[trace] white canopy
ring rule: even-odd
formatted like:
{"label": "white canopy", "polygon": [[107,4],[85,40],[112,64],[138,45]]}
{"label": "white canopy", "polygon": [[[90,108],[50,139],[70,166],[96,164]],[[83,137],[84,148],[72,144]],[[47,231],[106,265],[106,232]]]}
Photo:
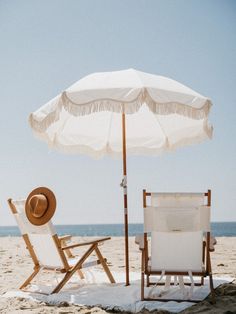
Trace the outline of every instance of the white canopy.
{"label": "white canopy", "polygon": [[135,154],[156,155],[164,151],[169,151],[181,146],[201,141],[212,136],[212,128],[209,124],[207,119],[211,105],[211,101],[185,86],[171,79],[129,69],[122,71],[95,73],[87,76],[80,80],[29,116],[30,124],[36,135],[47,142],[49,146],[70,153],[84,153],[96,158],[106,155],[122,155],[122,127],[120,113],[126,113],[126,149],[128,154]]}

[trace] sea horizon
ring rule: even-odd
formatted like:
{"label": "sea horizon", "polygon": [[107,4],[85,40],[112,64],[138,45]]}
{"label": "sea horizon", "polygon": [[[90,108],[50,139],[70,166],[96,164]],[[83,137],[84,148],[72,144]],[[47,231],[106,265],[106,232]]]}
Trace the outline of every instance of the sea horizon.
{"label": "sea horizon", "polygon": [[[73,236],[109,236],[118,237],[124,235],[124,224],[110,224],[106,223],[106,224],[55,224],[56,231],[60,235],[65,234],[69,234]],[[236,222],[232,222],[226,221],[228,222],[211,222],[211,231],[214,237],[236,237]],[[11,226],[0,226],[0,237],[14,236],[20,236],[20,232],[18,226],[13,225]],[[134,236],[143,232],[143,223],[129,223],[129,236]]]}

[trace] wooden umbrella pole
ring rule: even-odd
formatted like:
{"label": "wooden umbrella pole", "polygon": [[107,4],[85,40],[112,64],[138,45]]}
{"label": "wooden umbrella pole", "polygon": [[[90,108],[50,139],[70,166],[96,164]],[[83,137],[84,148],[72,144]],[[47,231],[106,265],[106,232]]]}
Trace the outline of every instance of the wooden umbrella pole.
{"label": "wooden umbrella pole", "polygon": [[127,176],[126,157],[126,132],[125,117],[125,113],[122,113],[122,134],[123,154],[123,178],[122,183],[124,198],[124,215],[125,235],[125,256],[126,276],[126,286],[130,285],[129,278],[129,246],[128,239],[129,241],[128,234],[128,208],[127,189]]}

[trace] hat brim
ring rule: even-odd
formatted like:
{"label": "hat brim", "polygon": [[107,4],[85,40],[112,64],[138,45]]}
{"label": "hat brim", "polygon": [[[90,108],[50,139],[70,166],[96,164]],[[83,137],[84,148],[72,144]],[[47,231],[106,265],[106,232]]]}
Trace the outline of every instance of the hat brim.
{"label": "hat brim", "polygon": [[[53,216],[55,212],[56,206],[56,199],[54,193],[49,189],[45,187],[39,187],[35,189],[34,189],[28,196],[25,203],[25,212],[28,219],[33,225],[37,225],[38,226],[46,224]],[[32,196],[36,195],[40,194],[44,195],[47,199],[48,203],[48,207],[46,211],[43,216],[39,217],[35,217],[32,212],[29,202]]]}

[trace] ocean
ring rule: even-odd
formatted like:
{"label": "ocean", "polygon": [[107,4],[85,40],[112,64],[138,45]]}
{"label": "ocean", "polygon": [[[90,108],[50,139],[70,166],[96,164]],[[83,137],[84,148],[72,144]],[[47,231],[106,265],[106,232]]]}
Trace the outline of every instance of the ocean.
{"label": "ocean", "polygon": [[[56,225],[55,227],[59,235],[68,234],[75,236],[124,236],[124,228],[123,224],[94,224],[92,225]],[[211,225],[211,230],[212,234],[216,237],[231,237],[236,236],[236,222],[212,222]],[[0,226],[0,237],[13,236],[20,236],[19,230],[17,226]],[[129,224],[129,236],[134,236],[143,232],[143,224]]]}

